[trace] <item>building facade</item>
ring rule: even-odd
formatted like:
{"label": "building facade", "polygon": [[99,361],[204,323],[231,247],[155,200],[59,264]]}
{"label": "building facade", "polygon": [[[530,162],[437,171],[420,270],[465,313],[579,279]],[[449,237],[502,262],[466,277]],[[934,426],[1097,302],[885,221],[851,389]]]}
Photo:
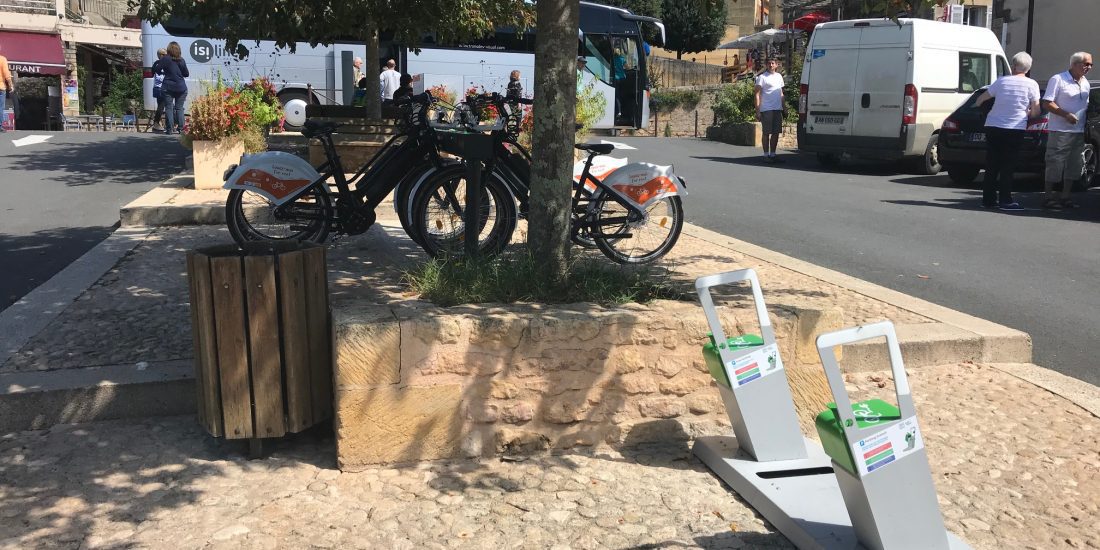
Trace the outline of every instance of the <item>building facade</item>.
{"label": "building facade", "polygon": [[[0,53],[7,57],[10,68],[16,80],[16,96],[21,112],[19,118],[27,122],[20,127],[48,126],[60,113],[69,116],[91,110],[103,87],[92,85],[104,81],[111,67],[126,66],[129,58],[140,59],[141,37],[140,26],[132,27],[133,14],[129,11],[126,0],[0,0]],[[79,102],[82,94],[86,100],[84,106]],[[81,82],[81,74],[91,82]]]}

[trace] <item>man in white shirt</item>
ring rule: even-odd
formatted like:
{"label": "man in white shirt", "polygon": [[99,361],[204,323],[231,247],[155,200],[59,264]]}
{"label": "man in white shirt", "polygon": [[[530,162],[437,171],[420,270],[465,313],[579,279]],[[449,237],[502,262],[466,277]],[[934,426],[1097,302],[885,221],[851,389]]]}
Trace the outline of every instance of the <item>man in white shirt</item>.
{"label": "man in white shirt", "polygon": [[[1045,195],[1044,208],[1075,208],[1079,206],[1068,198],[1074,184],[1082,172],[1085,120],[1091,86],[1085,76],[1092,67],[1092,56],[1086,52],[1077,52],[1071,56],[1069,70],[1055,75],[1048,82],[1042,103],[1049,114],[1048,137],[1045,160]],[[1054,188],[1059,181],[1063,185],[1061,199],[1057,198]]]}
{"label": "man in white shirt", "polygon": [[381,72],[380,77],[380,86],[381,96],[383,100],[392,100],[394,92],[400,87],[400,80],[401,74],[395,70],[396,63],[392,58],[386,62],[386,69]]}
{"label": "man in white shirt", "polygon": [[775,155],[779,137],[782,131],[783,111],[783,94],[784,78],[777,72],[778,66],[778,60],[774,58],[768,58],[766,62],[766,71],[755,78],[755,104],[758,120],[762,123],[763,145],[766,160],[775,163],[784,162]]}

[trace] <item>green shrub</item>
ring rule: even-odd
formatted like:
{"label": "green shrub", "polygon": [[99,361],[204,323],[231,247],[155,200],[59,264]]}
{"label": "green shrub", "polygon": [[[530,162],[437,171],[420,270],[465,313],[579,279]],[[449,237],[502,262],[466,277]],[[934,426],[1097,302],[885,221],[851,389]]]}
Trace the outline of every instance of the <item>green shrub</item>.
{"label": "green shrub", "polygon": [[518,302],[563,303],[592,302],[604,305],[615,305],[633,302],[643,303],[657,299],[686,300],[686,294],[671,284],[668,273],[653,267],[634,267],[612,264],[602,258],[584,258],[574,259],[566,280],[557,285],[548,283],[538,276],[540,262],[524,248],[494,258],[472,261],[435,259],[405,274],[404,283],[423,298],[441,306],[449,306],[473,303],[511,303]]}
{"label": "green shrub", "polygon": [[784,74],[785,84],[784,88],[785,112],[785,121],[789,123],[797,123],[798,115],[798,105],[800,89],[800,83],[803,67],[804,55],[796,54],[791,61],[791,69],[788,74]]}
{"label": "green shrub", "polygon": [[102,103],[108,114],[119,116],[126,114],[132,114],[140,112],[143,104],[143,80],[141,71],[116,71],[112,75],[108,92]]}
{"label": "green shrub", "polygon": [[670,112],[678,108],[686,110],[691,110],[695,108],[702,99],[702,94],[696,90],[666,90],[668,89],[651,92],[650,101],[651,110],[664,113]]}
{"label": "green shrub", "polygon": [[756,115],[754,99],[754,84],[752,80],[744,80],[736,83],[722,86],[716,94],[713,110],[715,114],[716,120],[719,124],[752,122],[756,121]]}

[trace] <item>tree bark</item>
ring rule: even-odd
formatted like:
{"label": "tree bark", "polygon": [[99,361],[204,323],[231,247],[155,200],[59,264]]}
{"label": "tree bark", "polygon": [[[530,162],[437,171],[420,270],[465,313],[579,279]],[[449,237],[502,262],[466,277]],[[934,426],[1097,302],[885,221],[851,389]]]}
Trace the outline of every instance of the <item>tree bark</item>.
{"label": "tree bark", "polygon": [[537,29],[535,50],[534,121],[532,144],[533,155],[531,181],[529,241],[531,252],[538,259],[543,279],[552,282],[561,281],[568,273],[572,170],[576,112],[577,50],[577,30],[579,26],[579,0],[540,0],[536,5]]}
{"label": "tree bark", "polygon": [[367,79],[365,103],[368,118],[377,121],[381,121],[381,91],[379,77],[380,72],[379,61],[379,47],[378,28],[372,23],[367,23],[366,28],[367,35],[366,44],[366,58],[364,62],[364,75]]}

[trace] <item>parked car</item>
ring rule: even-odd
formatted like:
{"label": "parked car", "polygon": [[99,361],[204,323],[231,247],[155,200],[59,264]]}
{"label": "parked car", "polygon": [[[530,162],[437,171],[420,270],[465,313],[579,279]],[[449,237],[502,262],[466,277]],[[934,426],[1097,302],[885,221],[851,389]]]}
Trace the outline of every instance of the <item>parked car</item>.
{"label": "parked car", "polygon": [[[984,130],[986,117],[994,101],[989,101],[980,107],[976,105],[977,98],[985,91],[984,87],[975,92],[944,121],[939,134],[938,147],[939,160],[951,179],[957,184],[968,185],[974,181],[986,163],[986,136]],[[1096,178],[1098,159],[1097,153],[1100,149],[1100,81],[1093,81],[1089,107],[1087,112],[1082,175],[1074,183],[1083,189],[1100,182]],[[1019,156],[1018,172],[1043,173],[1046,146],[1048,115],[1044,112],[1039,118],[1030,120]]]}
{"label": "parked car", "polygon": [[798,136],[798,150],[816,153],[823,166],[835,165],[843,153],[855,157],[908,160],[919,173],[934,174],[940,171],[935,138],[943,120],[975,90],[987,85],[1008,72],[1008,64],[998,38],[989,29],[920,19],[903,19],[896,21],[881,19],[849,20],[824,23],[816,27],[807,48],[800,86]]}

